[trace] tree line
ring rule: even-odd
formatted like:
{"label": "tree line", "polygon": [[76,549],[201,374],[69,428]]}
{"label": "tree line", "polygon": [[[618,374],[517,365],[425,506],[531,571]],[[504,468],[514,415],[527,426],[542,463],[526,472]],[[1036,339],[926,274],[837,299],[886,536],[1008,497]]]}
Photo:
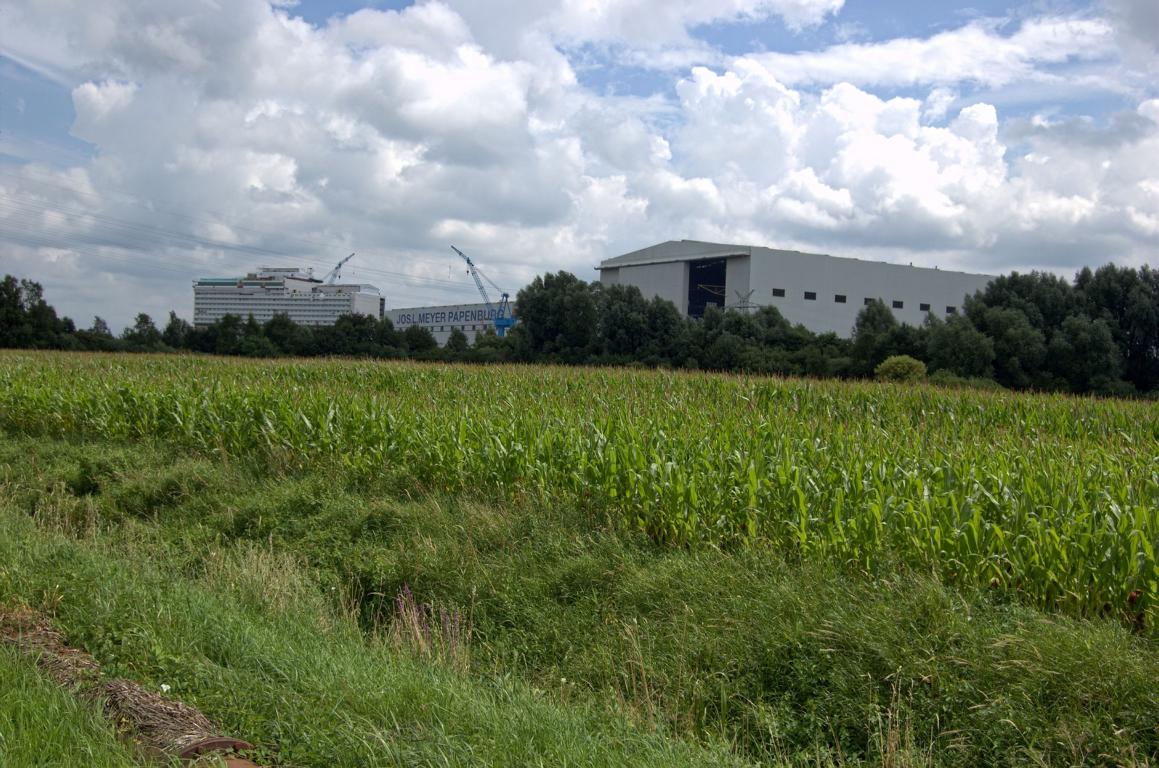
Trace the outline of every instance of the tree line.
{"label": "tree line", "polygon": [[509,341],[513,359],[577,364],[633,364],[818,377],[862,378],[871,376],[882,362],[897,355],[921,360],[937,381],[1016,389],[1121,395],[1159,394],[1159,270],[1146,266],[1139,269],[1107,265],[1096,270],[1084,268],[1071,281],[1043,272],[1002,275],[964,302],[963,311],[943,320],[930,313],[920,326],[901,324],[882,301],[872,301],[858,313],[849,339],[832,333],[819,334],[789,322],[774,306],[745,310],[708,307],[700,320],[685,319],[672,303],[656,298],[648,300],[635,287],[592,285],[563,272],[538,277],[516,296],[520,322]]}
{"label": "tree line", "polygon": [[1159,396],[1159,269],[1109,266],[1081,270],[1072,282],[1044,272],[1002,275],[964,302],[963,311],[944,320],[929,314],[922,326],[901,325],[883,302],[873,301],[859,312],[849,339],[830,332],[819,334],[789,322],[774,306],[743,310],[708,307],[702,319],[688,319],[668,300],[644,297],[636,287],[588,283],[567,272],[542,274],[519,292],[516,301],[518,323],[504,339],[482,332],[472,345],[458,329],[441,348],[429,331],[418,326],[397,330],[389,319],[344,315],[332,326],[303,326],[282,314],[264,323],[231,315],[197,329],[172,312],[162,329],[145,313],[116,337],[98,316],[89,329],[79,329],[47,304],[38,283],[7,276],[0,285],[0,347],[149,352],[182,351],[259,357],[332,355],[474,362],[544,362],[578,365],[631,365],[819,377],[868,378],[887,359],[905,355],[924,364],[932,379],[946,384],[1130,396]]}

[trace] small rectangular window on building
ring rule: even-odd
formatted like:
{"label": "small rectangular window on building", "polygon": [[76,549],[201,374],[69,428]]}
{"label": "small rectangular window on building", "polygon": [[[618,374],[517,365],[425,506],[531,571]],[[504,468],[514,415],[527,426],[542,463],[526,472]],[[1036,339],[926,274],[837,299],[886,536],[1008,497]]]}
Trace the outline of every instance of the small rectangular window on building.
{"label": "small rectangular window on building", "polygon": [[816,292],[806,291],[804,294],[804,300],[816,300]]}
{"label": "small rectangular window on building", "polygon": [[894,300],[892,303],[892,308],[897,309],[903,309],[904,305],[903,301],[898,300]]}
{"label": "small rectangular window on building", "polygon": [[946,309],[946,314],[956,314],[958,309],[954,306],[947,306]]}
{"label": "small rectangular window on building", "polygon": [[919,308],[921,312],[926,312],[930,311],[930,304],[928,303],[921,303]]}
{"label": "small rectangular window on building", "polygon": [[785,297],[785,289],[779,288],[772,288],[772,297]]}
{"label": "small rectangular window on building", "polygon": [[869,306],[874,300],[874,299],[870,297],[866,297],[863,302],[865,306]]}
{"label": "small rectangular window on building", "polygon": [[842,304],[846,303],[847,299],[846,295],[836,294],[834,298],[835,303],[842,303]]}

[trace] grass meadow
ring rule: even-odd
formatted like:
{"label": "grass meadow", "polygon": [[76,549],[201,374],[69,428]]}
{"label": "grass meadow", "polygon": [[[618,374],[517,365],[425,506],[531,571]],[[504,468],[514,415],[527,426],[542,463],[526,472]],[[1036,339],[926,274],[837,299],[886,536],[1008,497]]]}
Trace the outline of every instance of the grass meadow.
{"label": "grass meadow", "polygon": [[[0,364],[0,602],[41,609],[111,673],[170,688],[237,735],[259,744],[272,765],[1155,765],[1159,747],[1159,655],[1156,645],[1159,527],[1159,414],[1152,404],[1084,398],[630,370],[462,366],[5,352]],[[0,659],[30,695],[0,700],[0,763],[11,764],[41,724],[75,718],[96,766],[134,759],[93,715],[37,680],[33,666],[11,654]]]}

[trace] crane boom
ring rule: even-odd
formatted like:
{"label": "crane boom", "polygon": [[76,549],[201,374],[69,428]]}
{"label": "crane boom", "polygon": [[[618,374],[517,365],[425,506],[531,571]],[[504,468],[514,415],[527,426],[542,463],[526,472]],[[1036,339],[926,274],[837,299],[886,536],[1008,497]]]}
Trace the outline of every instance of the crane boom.
{"label": "crane boom", "polygon": [[324,279],[324,282],[329,285],[332,285],[340,275],[340,270],[356,253],[352,253],[341,259],[333,269],[328,273]]}
{"label": "crane boom", "polygon": [[493,306],[489,296],[483,284],[478,271],[472,260],[463,252],[455,246],[451,244],[451,248],[468,264],[468,270],[472,277],[485,303],[489,309]]}
{"label": "crane boom", "polygon": [[[501,289],[489,278],[480,272],[469,256],[452,244],[452,249],[466,262],[469,271],[488,310],[494,312],[494,323],[497,335],[501,337],[505,336],[506,330],[514,324],[514,319],[510,314],[509,294]],[[498,307],[493,304],[484,285],[484,280],[500,293],[501,297]]]}

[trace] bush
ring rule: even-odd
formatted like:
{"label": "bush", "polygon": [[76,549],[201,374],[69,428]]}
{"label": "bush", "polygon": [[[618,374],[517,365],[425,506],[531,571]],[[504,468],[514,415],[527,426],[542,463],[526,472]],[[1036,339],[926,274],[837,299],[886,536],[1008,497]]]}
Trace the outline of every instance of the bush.
{"label": "bush", "polygon": [[926,367],[924,363],[907,355],[894,355],[886,359],[875,368],[875,374],[878,379],[883,381],[904,382],[916,381],[926,377]]}

